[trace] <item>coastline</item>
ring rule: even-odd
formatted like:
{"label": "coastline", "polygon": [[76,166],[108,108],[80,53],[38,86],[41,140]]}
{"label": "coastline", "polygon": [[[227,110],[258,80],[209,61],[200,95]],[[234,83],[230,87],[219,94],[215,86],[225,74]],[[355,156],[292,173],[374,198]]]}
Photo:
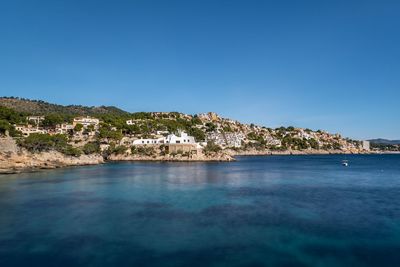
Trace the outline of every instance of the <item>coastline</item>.
{"label": "coastline", "polygon": [[324,155],[345,154],[349,155],[354,154],[381,154],[380,152],[368,151],[354,151],[332,150],[295,150],[273,151],[269,150],[261,151],[254,150],[246,151],[235,151],[231,150],[228,152],[230,155],[237,156],[258,156],[279,155]]}
{"label": "coastline", "polygon": [[135,161],[150,162],[202,162],[230,162],[235,161],[234,157],[225,153],[221,153],[210,155],[204,155],[204,154],[188,156],[174,156],[168,155],[160,156],[143,156],[121,155],[109,155],[106,160],[102,155],[97,154],[91,155],[82,155],[78,157],[66,156],[59,152],[53,151],[37,153],[32,153],[25,151],[9,152],[0,152],[0,174],[12,174],[26,172],[33,172],[41,170],[50,169],[79,166],[94,165],[103,164],[109,162]]}
{"label": "coastline", "polygon": [[82,155],[78,157],[67,156],[55,151],[36,153],[30,153],[26,151],[19,151],[18,153],[4,152],[0,152],[0,174],[11,174],[29,172],[34,172],[42,170],[79,166],[96,165],[115,162],[122,162],[126,161],[137,162],[231,162],[236,161],[236,156],[248,156],[301,155],[332,155],[336,154],[361,155],[400,154],[400,152],[392,151],[379,152],[373,151],[352,153],[343,151],[310,150],[306,151],[295,151],[290,151],[226,151],[226,153],[221,153],[210,155],[204,155],[204,154],[188,156],[170,156],[172,155],[146,156],[118,155],[110,155],[106,160],[100,155]]}
{"label": "coastline", "polygon": [[79,157],[66,156],[58,152],[52,151],[48,152],[34,153],[36,154],[25,152],[27,151],[22,151],[17,153],[0,153],[0,174],[11,174],[25,172],[33,172],[38,170],[49,169],[55,169],[57,168],[68,167],[90,165],[95,165],[102,164],[106,161],[99,155],[82,155]]}

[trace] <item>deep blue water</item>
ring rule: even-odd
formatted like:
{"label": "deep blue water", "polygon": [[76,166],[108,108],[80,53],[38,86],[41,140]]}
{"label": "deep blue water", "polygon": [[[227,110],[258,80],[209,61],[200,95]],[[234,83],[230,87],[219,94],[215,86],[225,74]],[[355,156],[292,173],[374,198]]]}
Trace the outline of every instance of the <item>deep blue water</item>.
{"label": "deep blue water", "polygon": [[359,155],[346,157],[351,161],[348,168],[339,165],[344,156],[292,156],[242,157],[235,163],[120,163],[46,171],[35,173],[0,176],[0,266],[287,266],[400,266],[400,155]]}

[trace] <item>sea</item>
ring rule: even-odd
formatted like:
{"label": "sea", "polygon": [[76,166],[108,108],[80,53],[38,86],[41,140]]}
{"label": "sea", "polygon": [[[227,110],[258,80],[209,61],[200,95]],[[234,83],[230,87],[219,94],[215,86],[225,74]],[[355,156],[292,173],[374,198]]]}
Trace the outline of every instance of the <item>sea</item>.
{"label": "sea", "polygon": [[[211,266],[400,266],[400,155],[301,155],[295,156],[258,156],[238,157],[236,162],[207,163],[135,162],[109,163],[101,165],[77,167],[0,176],[0,266]],[[349,167],[342,166],[342,160],[349,160]]]}

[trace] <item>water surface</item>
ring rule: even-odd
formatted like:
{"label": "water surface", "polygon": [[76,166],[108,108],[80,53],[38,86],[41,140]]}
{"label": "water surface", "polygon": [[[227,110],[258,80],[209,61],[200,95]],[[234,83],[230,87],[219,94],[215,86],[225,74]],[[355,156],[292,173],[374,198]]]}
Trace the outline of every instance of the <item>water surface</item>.
{"label": "water surface", "polygon": [[46,171],[35,173],[0,176],[0,266],[378,266],[400,266],[400,155],[359,155],[346,157],[351,161],[348,168],[339,165],[344,156],[292,156],[242,157],[235,163],[120,163]]}

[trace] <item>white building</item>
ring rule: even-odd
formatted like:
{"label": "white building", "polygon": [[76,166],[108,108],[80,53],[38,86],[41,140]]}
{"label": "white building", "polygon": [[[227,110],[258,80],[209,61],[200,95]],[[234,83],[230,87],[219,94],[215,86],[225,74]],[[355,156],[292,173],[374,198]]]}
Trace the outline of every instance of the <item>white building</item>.
{"label": "white building", "polygon": [[135,123],[135,121],[133,120],[127,120],[126,123],[128,125],[134,125]]}
{"label": "white building", "polygon": [[27,137],[28,136],[31,134],[36,133],[44,134],[48,132],[47,131],[41,128],[37,127],[33,127],[29,125],[16,125],[15,128],[18,131],[22,132],[23,136]]}
{"label": "white building", "polygon": [[42,121],[46,118],[43,116],[29,116],[26,118],[28,122],[33,122],[37,125],[39,125],[41,121]]}
{"label": "white building", "polygon": [[73,123],[74,128],[77,124],[82,124],[84,128],[86,128],[90,125],[96,126],[94,127],[96,128],[99,124],[100,123],[99,119],[95,118],[93,118],[88,116],[86,117],[78,117],[74,118]]}
{"label": "white building", "polygon": [[165,142],[165,137],[160,137],[162,138],[152,139],[138,139],[133,141],[132,144],[133,145],[137,145],[154,144],[164,144]]}
{"label": "white building", "polygon": [[56,132],[60,134],[67,134],[72,130],[74,129],[74,125],[70,124],[61,124],[56,126]]}
{"label": "white building", "polygon": [[166,137],[162,137],[155,139],[142,139],[134,140],[132,144],[134,145],[149,144],[196,144],[195,138],[191,136],[184,132],[180,132],[180,136],[174,135],[176,134],[171,134]]}
{"label": "white building", "polygon": [[169,131],[164,131],[158,130],[160,131],[156,131],[157,136],[158,135],[162,135],[169,134]]}
{"label": "white building", "polygon": [[180,136],[176,136],[175,134],[171,134],[166,137],[166,143],[173,144],[195,144],[195,138],[191,136],[190,136],[186,133],[181,131]]}

